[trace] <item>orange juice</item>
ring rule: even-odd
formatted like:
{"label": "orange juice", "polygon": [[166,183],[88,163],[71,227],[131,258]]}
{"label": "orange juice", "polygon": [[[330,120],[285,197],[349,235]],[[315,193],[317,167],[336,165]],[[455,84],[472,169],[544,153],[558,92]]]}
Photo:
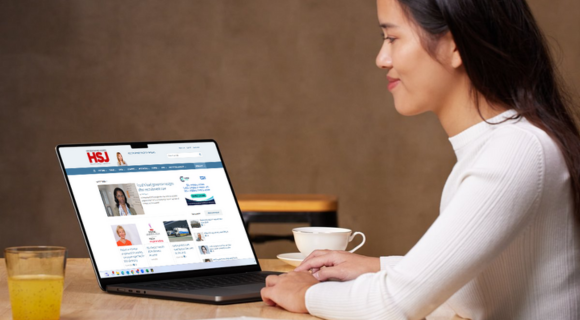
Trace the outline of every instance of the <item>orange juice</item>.
{"label": "orange juice", "polygon": [[61,302],[62,298],[64,278],[62,276],[46,275],[21,275],[8,278],[8,282],[11,301],[13,320],[34,320],[38,319],[46,320],[59,319]]}

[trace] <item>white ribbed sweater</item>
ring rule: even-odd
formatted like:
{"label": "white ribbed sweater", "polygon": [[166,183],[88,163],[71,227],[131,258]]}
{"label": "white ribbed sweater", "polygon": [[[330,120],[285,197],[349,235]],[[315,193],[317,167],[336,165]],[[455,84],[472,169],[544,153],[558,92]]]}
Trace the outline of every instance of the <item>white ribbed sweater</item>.
{"label": "white ribbed sweater", "polygon": [[[340,319],[450,319],[454,314],[471,319],[580,320],[580,228],[574,220],[569,173],[558,147],[545,132],[532,125],[525,118],[494,125],[482,122],[471,127],[450,139],[458,160],[444,187],[439,216],[422,238],[404,257],[381,257],[381,272],[365,274],[349,282],[325,282],[311,287],[306,293],[306,305],[310,313],[323,318]],[[487,121],[495,123],[517,114],[514,110],[509,110]]]}

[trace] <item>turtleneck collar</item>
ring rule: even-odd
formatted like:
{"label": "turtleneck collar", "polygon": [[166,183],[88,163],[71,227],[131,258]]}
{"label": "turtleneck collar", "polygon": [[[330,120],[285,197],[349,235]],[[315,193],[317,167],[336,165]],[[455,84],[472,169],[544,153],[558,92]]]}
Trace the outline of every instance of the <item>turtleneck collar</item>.
{"label": "turtleneck collar", "polygon": [[[514,109],[510,109],[494,117],[478,123],[470,127],[449,139],[456,154],[458,150],[467,145],[471,142],[477,139],[484,134],[491,131],[505,123],[509,123],[517,120],[508,120],[518,114]],[[504,120],[509,119],[506,121]]]}

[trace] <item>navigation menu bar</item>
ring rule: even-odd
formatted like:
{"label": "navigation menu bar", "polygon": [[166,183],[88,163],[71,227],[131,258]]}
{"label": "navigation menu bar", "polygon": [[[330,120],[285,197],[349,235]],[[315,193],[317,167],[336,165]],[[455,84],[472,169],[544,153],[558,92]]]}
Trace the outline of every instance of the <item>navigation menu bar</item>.
{"label": "navigation menu bar", "polygon": [[140,172],[163,171],[188,170],[223,168],[222,162],[200,162],[198,163],[168,164],[141,165],[131,166],[105,167],[98,167],[78,168],[66,169],[66,173],[69,175],[79,175],[98,174],[121,173]]}

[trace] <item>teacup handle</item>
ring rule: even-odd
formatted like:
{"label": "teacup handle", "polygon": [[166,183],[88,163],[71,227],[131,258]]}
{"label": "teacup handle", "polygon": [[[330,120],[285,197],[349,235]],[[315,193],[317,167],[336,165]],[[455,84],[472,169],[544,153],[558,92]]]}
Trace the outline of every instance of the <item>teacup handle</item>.
{"label": "teacup handle", "polygon": [[349,238],[349,242],[348,240],[349,244],[357,234],[362,236],[362,242],[357,246],[348,252],[352,253],[359,249],[359,248],[363,246],[366,240],[366,239],[365,235],[361,232],[354,232]]}

